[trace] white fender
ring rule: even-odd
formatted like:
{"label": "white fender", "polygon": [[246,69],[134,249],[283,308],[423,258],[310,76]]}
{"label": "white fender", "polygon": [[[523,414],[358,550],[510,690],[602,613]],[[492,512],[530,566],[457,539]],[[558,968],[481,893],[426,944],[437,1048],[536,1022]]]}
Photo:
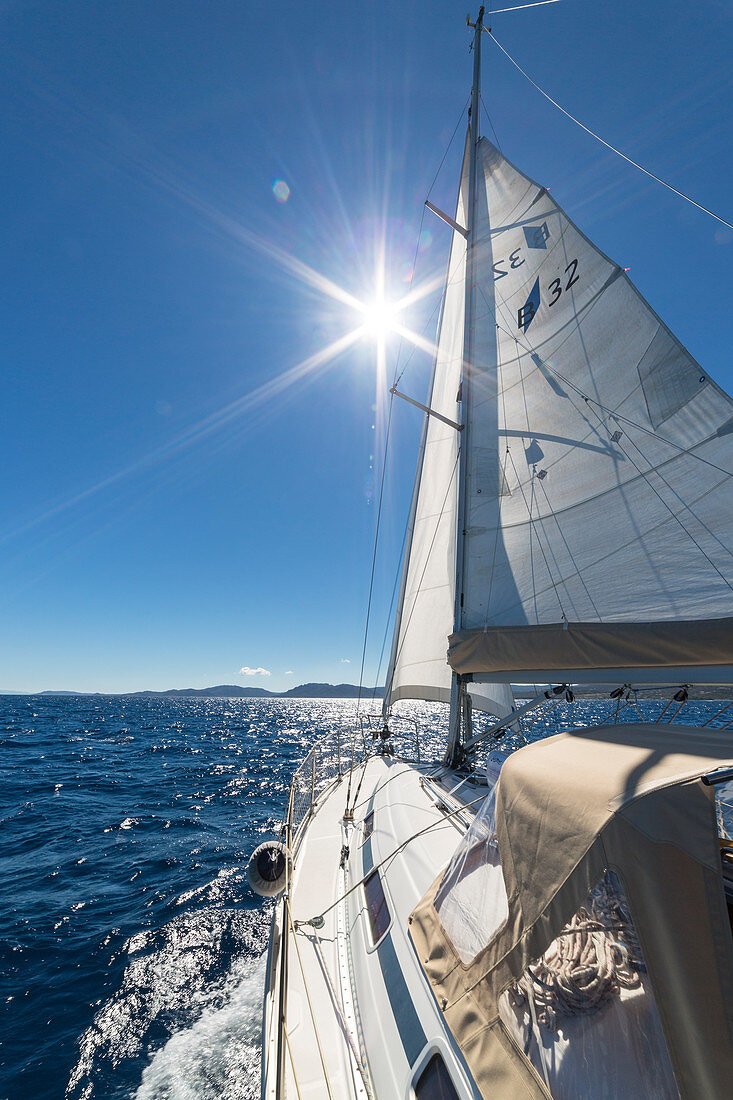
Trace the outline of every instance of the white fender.
{"label": "white fender", "polygon": [[275,897],[283,891],[292,875],[292,856],[285,844],[272,840],[259,845],[252,854],[248,863],[247,874],[250,887],[258,895],[264,897]]}

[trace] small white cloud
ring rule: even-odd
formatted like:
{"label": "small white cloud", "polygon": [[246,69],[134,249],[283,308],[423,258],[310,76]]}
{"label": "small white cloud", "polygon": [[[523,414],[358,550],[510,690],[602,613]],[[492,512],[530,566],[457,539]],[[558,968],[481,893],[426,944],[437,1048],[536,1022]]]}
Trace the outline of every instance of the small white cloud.
{"label": "small white cloud", "polygon": [[294,675],[293,670],[289,670],[285,671],[284,675],[289,676]]}
{"label": "small white cloud", "polygon": [[340,661],[340,663],[351,663],[350,659],[346,658],[341,658]]}
{"label": "small white cloud", "polygon": [[248,676],[255,676],[259,675],[264,676],[271,676],[271,672],[263,667],[252,668],[248,666],[245,666],[240,669],[240,675]]}

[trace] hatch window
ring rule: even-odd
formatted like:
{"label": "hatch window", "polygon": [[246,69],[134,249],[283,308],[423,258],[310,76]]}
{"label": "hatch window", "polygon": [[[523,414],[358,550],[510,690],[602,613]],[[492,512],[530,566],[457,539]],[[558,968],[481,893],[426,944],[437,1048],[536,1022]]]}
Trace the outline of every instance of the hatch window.
{"label": "hatch window", "polygon": [[416,1100],[458,1100],[458,1095],[445,1065],[440,1055],[436,1053],[431,1058],[423,1070],[414,1087],[414,1093]]}
{"label": "hatch window", "polygon": [[366,816],[362,824],[362,844],[372,835],[374,824],[374,811],[370,811]]}
{"label": "hatch window", "polygon": [[679,1095],[638,936],[620,880],[610,870],[590,892],[583,905],[542,955],[531,962],[519,979],[502,994],[499,1003],[500,1018],[546,1085],[554,1100],[598,1100],[602,1097],[644,1096],[662,1100],[672,1100]]}
{"label": "hatch window", "polygon": [[372,939],[375,944],[381,940],[390,925],[390,915],[389,910],[378,871],[374,871],[364,880],[364,890],[370,925]]}

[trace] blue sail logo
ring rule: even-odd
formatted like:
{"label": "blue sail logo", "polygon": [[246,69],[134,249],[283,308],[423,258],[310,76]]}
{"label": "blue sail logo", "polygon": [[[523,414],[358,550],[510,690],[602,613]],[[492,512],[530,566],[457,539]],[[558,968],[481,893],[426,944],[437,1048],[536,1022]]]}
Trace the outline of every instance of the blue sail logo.
{"label": "blue sail logo", "polygon": [[524,232],[525,240],[528,248],[546,250],[546,242],[550,235],[549,229],[546,221],[538,226],[524,226]]}
{"label": "blue sail logo", "polygon": [[518,310],[517,321],[518,327],[525,333],[536,315],[540,305],[540,295],[539,278],[538,276],[525,304]]}

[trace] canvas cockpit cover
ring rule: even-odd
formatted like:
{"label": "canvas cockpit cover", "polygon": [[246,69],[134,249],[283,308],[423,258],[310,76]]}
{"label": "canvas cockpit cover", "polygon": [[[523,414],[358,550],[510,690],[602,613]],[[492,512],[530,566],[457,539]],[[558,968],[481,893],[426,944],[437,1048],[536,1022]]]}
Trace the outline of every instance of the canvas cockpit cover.
{"label": "canvas cockpit cover", "polygon": [[733,735],[727,732],[646,724],[597,728],[560,734],[517,751],[503,766],[496,790],[495,825],[507,898],[507,920],[473,959],[465,963],[444,929],[434,903],[443,878],[441,874],[411,916],[410,931],[431,986],[483,1095],[494,1100],[547,1096],[550,1091],[510,1035],[499,1015],[499,998],[553,942],[603,877],[610,872],[622,883],[642,949],[680,1095],[684,1097],[729,1097],[733,1072],[733,939],[724,897],[713,787],[703,784],[699,777],[722,765],[733,764]]}

